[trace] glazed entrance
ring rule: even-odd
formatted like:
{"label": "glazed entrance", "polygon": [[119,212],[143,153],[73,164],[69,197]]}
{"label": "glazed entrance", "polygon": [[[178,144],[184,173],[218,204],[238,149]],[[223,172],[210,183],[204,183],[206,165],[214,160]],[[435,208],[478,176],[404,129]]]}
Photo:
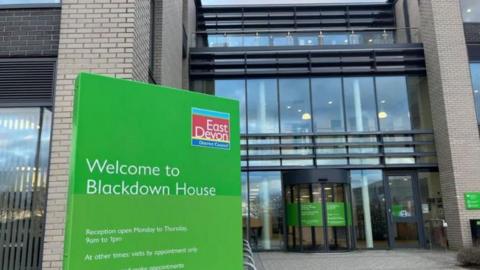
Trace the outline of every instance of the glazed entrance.
{"label": "glazed entrance", "polygon": [[348,197],[346,193],[349,189],[346,184],[328,183],[324,184],[316,183],[314,184],[306,184],[290,185],[286,187],[287,249],[293,251],[322,251],[347,250],[351,247],[349,239],[350,217],[351,210],[349,208]]}
{"label": "glazed entrance", "polygon": [[351,197],[347,171],[339,169],[324,169],[320,170],[295,170],[282,173],[285,207],[285,221],[286,229],[285,240],[286,246],[288,251],[309,252],[323,252],[344,250],[348,250],[352,249],[352,223],[351,214],[352,212],[350,199]]}

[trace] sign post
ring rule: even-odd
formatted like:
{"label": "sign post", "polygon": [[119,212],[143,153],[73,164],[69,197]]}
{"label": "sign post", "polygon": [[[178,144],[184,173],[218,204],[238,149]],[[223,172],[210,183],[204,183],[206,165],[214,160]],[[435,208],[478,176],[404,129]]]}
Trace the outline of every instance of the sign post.
{"label": "sign post", "polygon": [[236,101],[190,92],[90,74],[80,74],[76,82],[72,150],[65,243],[64,270],[160,270],[175,269],[198,270],[242,270],[242,227],[239,132],[239,105]]}

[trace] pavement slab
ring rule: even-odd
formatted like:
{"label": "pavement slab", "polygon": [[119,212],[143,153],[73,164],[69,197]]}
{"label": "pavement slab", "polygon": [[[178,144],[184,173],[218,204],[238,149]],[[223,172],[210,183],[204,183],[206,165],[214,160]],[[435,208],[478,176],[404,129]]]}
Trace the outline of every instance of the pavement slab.
{"label": "pavement slab", "polygon": [[263,252],[255,254],[256,262],[258,270],[378,270],[405,270],[420,269],[424,270],[457,269],[467,269],[457,265],[456,260],[456,253],[451,251],[404,250],[381,251],[357,251],[337,253],[297,253],[275,252]]}

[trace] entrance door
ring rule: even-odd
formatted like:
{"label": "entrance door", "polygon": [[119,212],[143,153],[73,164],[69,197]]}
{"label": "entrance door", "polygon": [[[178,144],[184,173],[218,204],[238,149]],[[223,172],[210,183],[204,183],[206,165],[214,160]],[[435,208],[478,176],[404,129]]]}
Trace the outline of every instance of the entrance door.
{"label": "entrance door", "polygon": [[417,179],[413,173],[388,173],[386,176],[387,196],[388,217],[390,226],[389,240],[392,248],[419,247],[424,242],[422,217],[421,216],[421,208],[418,193]]}
{"label": "entrance door", "polygon": [[349,211],[347,197],[347,189],[344,184],[335,184],[331,183],[321,184],[303,184],[289,185],[285,187],[287,232],[287,249],[294,251],[315,251],[346,250],[350,248],[349,233]]}

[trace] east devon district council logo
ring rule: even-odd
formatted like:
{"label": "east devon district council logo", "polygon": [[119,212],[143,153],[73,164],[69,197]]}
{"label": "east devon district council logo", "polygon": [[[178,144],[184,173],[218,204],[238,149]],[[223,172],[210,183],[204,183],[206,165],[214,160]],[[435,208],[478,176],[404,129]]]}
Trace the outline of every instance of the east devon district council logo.
{"label": "east devon district council logo", "polygon": [[220,112],[197,108],[192,108],[192,145],[195,146],[215,148],[226,149],[230,149],[230,114],[228,113]]}

